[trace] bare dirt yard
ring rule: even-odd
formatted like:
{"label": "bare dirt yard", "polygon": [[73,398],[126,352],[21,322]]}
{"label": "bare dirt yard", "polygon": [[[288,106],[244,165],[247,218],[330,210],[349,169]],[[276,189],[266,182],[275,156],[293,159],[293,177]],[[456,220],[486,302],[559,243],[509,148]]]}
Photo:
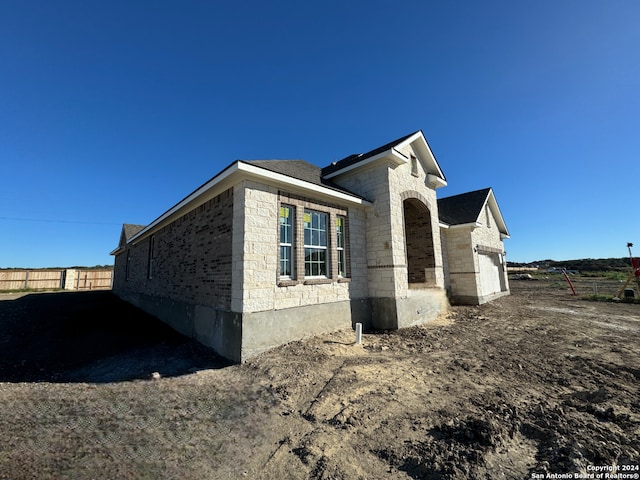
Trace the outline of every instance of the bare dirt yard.
{"label": "bare dirt yard", "polygon": [[[512,281],[513,295],[479,307],[453,307],[448,315],[429,325],[397,331],[364,334],[364,346],[355,345],[352,330],[287,344],[241,365],[231,365],[112,296],[109,292],[2,295],[0,312],[0,479],[224,479],[228,478],[321,479],[511,479],[544,478],[547,473],[570,473],[572,478],[599,478],[597,468],[638,479],[640,455],[640,304],[593,302],[573,297],[565,284],[556,280]],[[593,280],[578,281],[579,294],[591,293]],[[602,281],[598,289],[617,288]]]}

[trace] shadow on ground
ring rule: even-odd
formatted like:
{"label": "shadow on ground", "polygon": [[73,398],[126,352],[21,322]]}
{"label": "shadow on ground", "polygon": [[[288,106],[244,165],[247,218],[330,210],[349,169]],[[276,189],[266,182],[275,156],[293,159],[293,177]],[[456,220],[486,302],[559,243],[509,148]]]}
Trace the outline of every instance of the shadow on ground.
{"label": "shadow on ground", "polygon": [[31,294],[11,300],[0,301],[0,382],[36,382],[41,381],[107,383],[149,378],[154,371],[164,377],[182,375],[200,370],[228,366],[229,362],[202,345],[176,332],[157,319],[121,300],[109,291],[92,292],[68,292]]}

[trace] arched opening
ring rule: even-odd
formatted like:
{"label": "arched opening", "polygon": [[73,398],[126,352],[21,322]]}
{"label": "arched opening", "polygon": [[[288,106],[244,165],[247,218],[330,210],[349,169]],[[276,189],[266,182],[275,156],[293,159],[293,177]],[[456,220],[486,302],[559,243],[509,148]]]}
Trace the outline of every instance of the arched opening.
{"label": "arched opening", "polygon": [[405,232],[405,241],[407,261],[408,279],[408,284],[420,284],[431,283],[434,281],[433,272],[436,267],[433,243],[433,237],[430,212],[426,205],[419,200],[414,198],[410,198],[403,201]]}

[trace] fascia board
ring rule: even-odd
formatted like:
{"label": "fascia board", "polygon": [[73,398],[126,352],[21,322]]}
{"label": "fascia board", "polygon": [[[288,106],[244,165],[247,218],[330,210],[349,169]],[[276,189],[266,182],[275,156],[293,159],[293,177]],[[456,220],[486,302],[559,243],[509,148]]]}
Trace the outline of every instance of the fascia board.
{"label": "fascia board", "polygon": [[416,131],[413,135],[406,139],[402,142],[397,145],[397,148],[402,148],[412,143],[417,139],[419,138],[423,138],[424,140],[424,137],[421,131]]}
{"label": "fascia board", "polygon": [[125,251],[125,248],[121,246],[117,247],[117,248],[110,252],[110,255],[115,256]]}
{"label": "fascia board", "polygon": [[452,229],[469,228],[473,229],[478,228],[482,226],[482,224],[478,222],[471,222],[469,223],[453,225],[450,225],[449,228]]}
{"label": "fascia board", "polygon": [[447,186],[447,181],[442,178],[436,175],[431,174],[427,174],[427,180],[430,186],[434,187],[435,189]]}
{"label": "fascia board", "polygon": [[405,145],[413,143],[417,140],[422,140],[417,143],[420,147],[419,150],[424,150],[418,153],[424,155],[428,158],[431,167],[435,170],[436,174],[435,176],[441,178],[444,182],[444,187],[446,184],[446,178],[439,165],[426,139],[420,130],[397,146],[400,148],[405,146]]}
{"label": "fascia board", "polygon": [[239,171],[243,173],[249,178],[257,178],[261,180],[267,180],[269,184],[275,184],[307,193],[311,190],[315,196],[321,195],[321,196],[359,206],[371,206],[372,203],[359,197],[326,187],[312,183],[252,165],[241,162],[239,164]]}
{"label": "fascia board", "polygon": [[409,162],[409,160],[406,156],[394,148],[391,149],[366,159],[361,162],[357,162],[342,169],[336,171],[324,176],[325,179],[329,179],[356,169],[358,169],[375,163],[382,159],[388,158],[398,165]]}
{"label": "fascia board", "polygon": [[499,229],[502,235],[505,235],[505,238],[510,238],[508,230],[500,209],[492,189],[490,190],[487,201],[494,212],[494,217],[498,223]]}

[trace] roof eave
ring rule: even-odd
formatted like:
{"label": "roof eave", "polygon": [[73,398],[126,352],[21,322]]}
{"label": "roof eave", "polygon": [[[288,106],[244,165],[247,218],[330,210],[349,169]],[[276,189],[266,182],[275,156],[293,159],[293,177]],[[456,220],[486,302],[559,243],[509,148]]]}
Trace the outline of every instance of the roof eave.
{"label": "roof eave", "polygon": [[472,230],[476,228],[482,227],[482,223],[475,221],[477,222],[472,222],[460,224],[450,225],[449,226],[450,229],[471,228]]}
{"label": "roof eave", "polygon": [[307,192],[312,189],[314,194],[329,198],[333,200],[337,200],[358,206],[371,206],[373,203],[359,196],[349,194],[345,192],[292,177],[253,165],[239,161],[239,169],[246,177],[264,180],[268,180],[273,184],[295,190]]}
{"label": "roof eave", "polygon": [[432,174],[427,174],[427,180],[429,184],[432,188],[437,189],[442,187],[447,186],[447,181],[440,177],[436,175]]}
{"label": "roof eave", "polygon": [[211,199],[244,179],[266,180],[271,184],[302,192],[313,191],[314,195],[352,205],[365,207],[373,205],[368,200],[336,190],[265,169],[241,161],[237,161],[202,186],[130,238],[126,243],[131,244],[136,243],[147,237],[175,219]]}
{"label": "roof eave", "polygon": [[490,203],[493,208],[496,221],[498,225],[499,230],[501,234],[505,238],[511,238],[503,216],[494,194],[493,189],[490,188],[488,196],[485,204]]}

